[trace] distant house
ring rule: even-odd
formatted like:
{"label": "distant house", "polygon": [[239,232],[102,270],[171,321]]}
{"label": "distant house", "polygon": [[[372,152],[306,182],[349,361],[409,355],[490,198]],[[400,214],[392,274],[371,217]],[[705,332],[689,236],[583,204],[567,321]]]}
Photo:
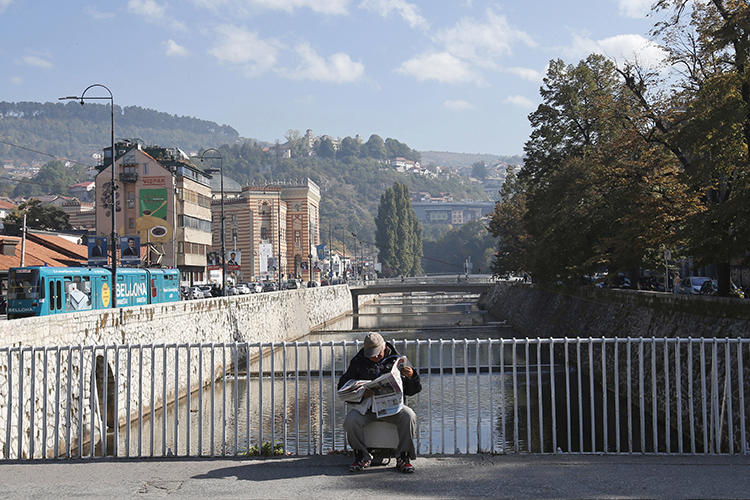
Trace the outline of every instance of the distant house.
{"label": "distant house", "polygon": [[83,182],[69,186],[70,193],[77,198],[82,202],[86,202],[93,201],[93,198],[95,190],[95,181],[86,181],[88,182]]}
{"label": "distant house", "polygon": [[17,207],[17,205],[9,201],[0,199],[0,220],[4,219],[5,217]]}

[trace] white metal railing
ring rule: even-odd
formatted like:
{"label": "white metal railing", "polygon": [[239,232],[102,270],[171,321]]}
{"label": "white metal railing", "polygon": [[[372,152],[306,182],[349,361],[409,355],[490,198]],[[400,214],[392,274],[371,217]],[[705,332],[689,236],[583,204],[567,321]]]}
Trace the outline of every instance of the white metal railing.
{"label": "white metal railing", "polygon": [[[357,341],[324,342],[18,347],[0,349],[0,460],[83,457],[233,456],[269,452],[299,455],[319,454],[348,449],[342,426],[346,408],[335,396],[337,379],[360,346]],[[407,400],[418,416],[417,449],[422,454],[485,453],[577,453],[748,454],[745,374],[750,354],[750,339],[570,338],[556,339],[395,340],[396,349],[407,354],[422,378],[423,391]]]}

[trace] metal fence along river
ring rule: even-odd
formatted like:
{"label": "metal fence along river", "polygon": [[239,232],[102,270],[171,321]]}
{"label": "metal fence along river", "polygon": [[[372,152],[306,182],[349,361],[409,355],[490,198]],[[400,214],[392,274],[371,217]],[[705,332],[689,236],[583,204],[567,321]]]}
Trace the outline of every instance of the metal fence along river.
{"label": "metal fence along river", "polygon": [[[324,341],[265,344],[185,344],[37,347],[0,348],[0,460],[24,460],[109,457],[243,456],[265,451],[294,455],[323,454],[348,450],[342,425],[347,409],[335,396],[338,378],[361,345],[359,341]],[[561,338],[549,339],[395,340],[396,349],[406,354],[422,378],[423,391],[406,401],[418,414],[417,450],[420,454],[525,453],[748,454],[748,422],[745,380],[750,354],[750,339],[608,338]]]}

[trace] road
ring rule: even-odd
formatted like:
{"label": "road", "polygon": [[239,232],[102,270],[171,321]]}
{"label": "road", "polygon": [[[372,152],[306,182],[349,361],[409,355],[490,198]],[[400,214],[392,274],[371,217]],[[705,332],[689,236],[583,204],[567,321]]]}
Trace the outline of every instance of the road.
{"label": "road", "polygon": [[81,461],[46,463],[16,463],[0,465],[0,498],[120,497],[156,497],[175,496],[191,498],[324,498],[329,499],[366,497],[423,498],[577,498],[586,497],[677,498],[746,498],[750,489],[750,457],[580,456],[497,456],[479,455],[421,458],[414,462],[417,472],[411,475],[400,474],[392,467],[374,467],[359,473],[349,473],[347,467],[351,457],[334,455],[296,458],[232,460],[228,459],[119,460],[89,462]]}

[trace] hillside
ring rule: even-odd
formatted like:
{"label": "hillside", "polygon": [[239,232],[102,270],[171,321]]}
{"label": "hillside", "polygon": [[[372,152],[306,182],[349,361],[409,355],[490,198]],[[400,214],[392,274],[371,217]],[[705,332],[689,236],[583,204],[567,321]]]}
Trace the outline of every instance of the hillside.
{"label": "hillside", "polygon": [[[87,103],[82,107],[78,102],[56,103],[21,102],[17,103],[0,102],[0,159],[0,164],[26,165],[46,162],[49,158],[28,150],[35,150],[92,165],[92,154],[101,153],[103,147],[109,144],[111,112],[108,105]],[[115,106],[115,134],[117,138],[140,138],[148,144],[177,146],[187,151],[196,151],[208,145],[231,144],[239,139],[239,133],[230,126],[190,117],[179,116],[133,106],[123,107]],[[21,145],[26,149],[10,146],[6,143]]]}
{"label": "hillside", "polygon": [[[373,152],[366,149],[367,142],[347,155],[342,148],[337,155],[322,156],[320,149],[316,157],[302,153],[291,158],[279,158],[274,151],[251,143],[220,147],[224,161],[225,174],[243,184],[270,182],[280,180],[310,178],[320,186],[322,199],[320,208],[321,222],[321,235],[327,235],[329,230],[351,239],[351,233],[356,233],[365,243],[374,241],[374,220],[382,193],[395,182],[401,182],[407,185],[411,192],[429,192],[435,195],[441,192],[451,192],[456,200],[478,200],[486,197],[480,184],[461,177],[443,177],[437,178],[409,173],[401,173],[383,163],[382,158],[373,158]],[[393,139],[386,139],[385,143],[393,147],[375,154],[380,156],[414,154],[405,152],[406,145]]]}
{"label": "hillside", "polygon": [[[278,148],[243,138],[232,127],[194,118],[174,115],[137,107],[115,107],[115,124],[117,138],[140,138],[144,143],[180,148],[188,152],[196,152],[209,147],[218,147],[222,154],[225,174],[243,184],[309,177],[321,187],[321,234],[327,235],[329,229],[352,242],[351,233],[355,233],[365,242],[374,241],[374,221],[381,194],[396,181],[405,183],[412,192],[451,193],[456,200],[487,200],[481,185],[464,177],[434,177],[412,173],[400,173],[385,163],[387,159],[397,157],[425,161],[425,156],[396,139],[373,135],[363,144],[351,137],[344,138],[337,151],[329,139],[318,140],[311,156],[298,133],[289,137],[289,142]],[[28,166],[46,164],[36,177],[22,183],[9,182],[9,174],[0,171],[0,194],[11,196],[49,194],[67,194],[65,186],[85,180],[86,170],[83,166],[96,164],[91,155],[100,152],[109,142],[110,110],[108,105],[69,103],[0,102],[0,165]],[[489,162],[502,158],[496,156],[441,153],[469,166],[483,157]],[[84,164],[66,168],[64,164],[29,150],[34,150]]]}
{"label": "hillside", "polygon": [[435,151],[421,151],[421,162],[428,165],[431,164],[458,168],[462,171],[468,171],[475,162],[485,162],[490,166],[499,163],[505,163],[511,165],[522,165],[522,157],[518,155],[509,156],[505,156],[489,154],[480,154],[445,152]]}

